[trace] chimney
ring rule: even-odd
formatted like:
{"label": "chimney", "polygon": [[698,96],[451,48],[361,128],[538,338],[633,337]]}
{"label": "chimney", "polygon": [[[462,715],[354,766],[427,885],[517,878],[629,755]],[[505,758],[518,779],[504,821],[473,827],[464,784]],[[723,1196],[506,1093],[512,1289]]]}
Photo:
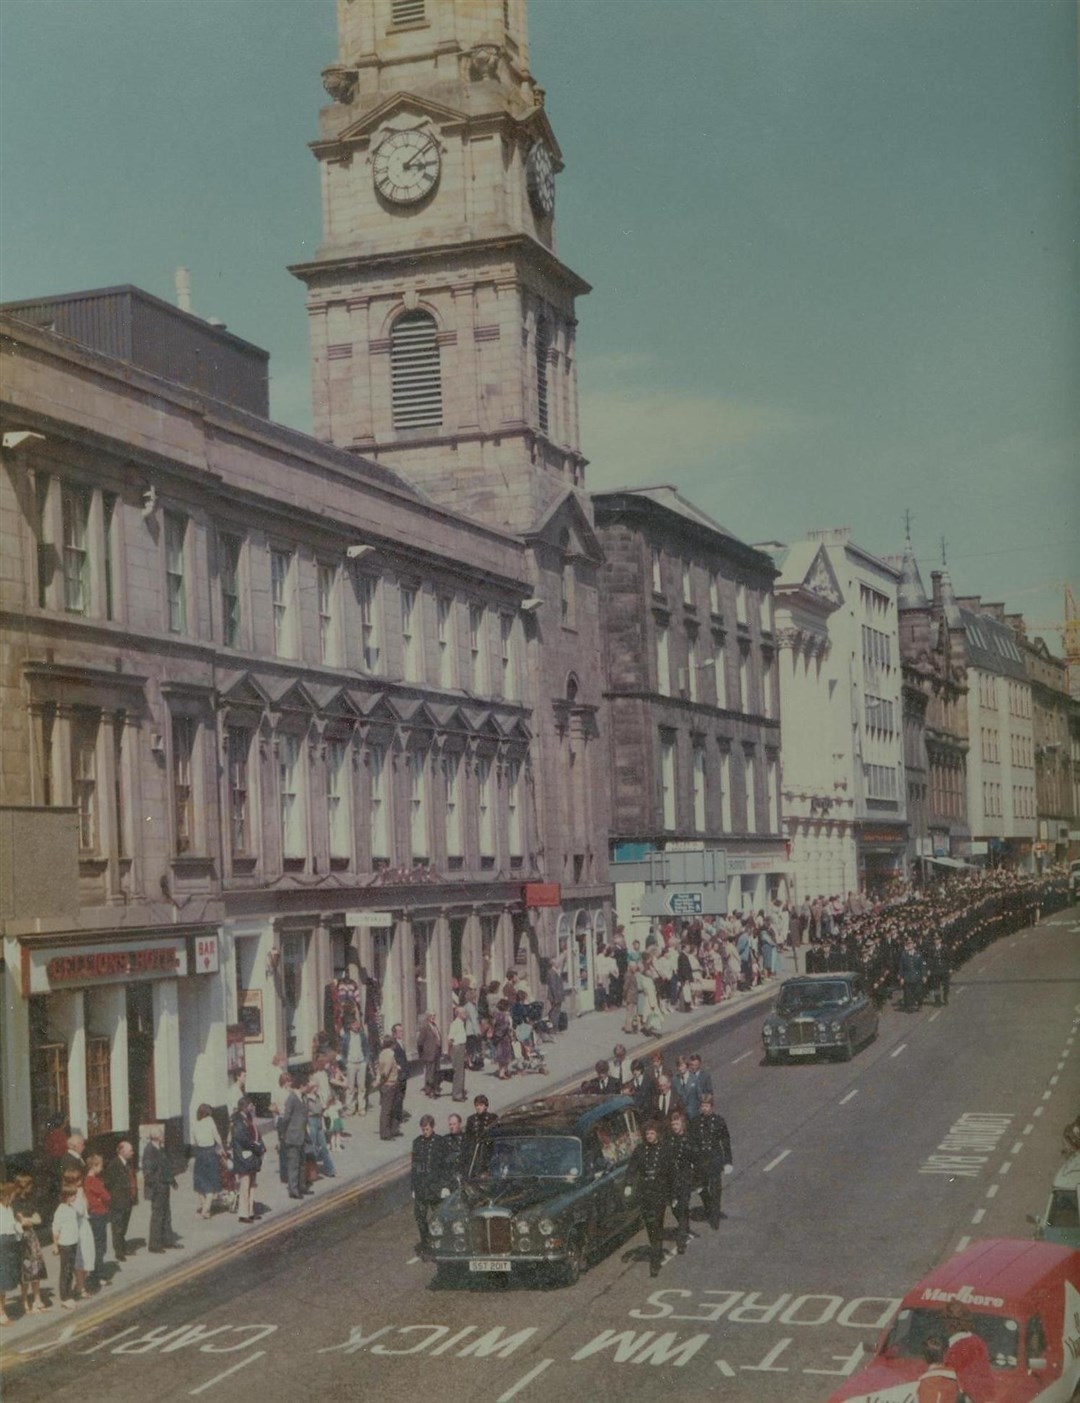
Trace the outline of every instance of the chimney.
{"label": "chimney", "polygon": [[940,608],[942,601],[942,570],[931,570],[932,592],[932,603],[935,608]]}
{"label": "chimney", "polygon": [[175,271],[174,279],[177,305],[180,310],[190,313],[192,309],[191,298],[191,283],[190,270],[185,267],[178,267]]}

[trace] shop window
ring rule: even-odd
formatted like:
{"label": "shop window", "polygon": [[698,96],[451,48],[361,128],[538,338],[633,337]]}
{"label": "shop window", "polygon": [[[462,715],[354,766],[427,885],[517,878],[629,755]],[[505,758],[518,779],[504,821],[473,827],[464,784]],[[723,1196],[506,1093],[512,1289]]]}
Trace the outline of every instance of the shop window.
{"label": "shop window", "polygon": [[87,1117],[87,1135],[95,1136],[112,1131],[111,1082],[111,1039],[107,1036],[91,1036],[86,1039]]}
{"label": "shop window", "polygon": [[34,1141],[39,1145],[51,1124],[69,1122],[70,1108],[68,1076],[68,1050],[65,1043],[59,1041],[35,1040],[33,1031],[35,1023],[45,1025],[45,1000],[34,999],[31,1010],[31,1104]]}

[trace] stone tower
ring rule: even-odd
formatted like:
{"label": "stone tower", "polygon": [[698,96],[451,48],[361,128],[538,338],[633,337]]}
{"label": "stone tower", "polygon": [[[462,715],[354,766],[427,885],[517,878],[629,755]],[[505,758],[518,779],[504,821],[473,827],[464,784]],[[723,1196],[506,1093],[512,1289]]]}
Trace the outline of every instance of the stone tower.
{"label": "stone tower", "polygon": [[322,170],[323,240],[314,260],[291,269],[309,288],[315,435],[403,471],[434,500],[517,531],[530,530],[565,491],[582,487],[575,357],[575,298],[589,287],[558,259],[555,247],[555,177],[563,162],[538,88],[528,68],[525,0],[337,0],[340,54],[322,75],[333,105],[323,109],[315,152]]}
{"label": "stone tower", "polygon": [[421,489],[433,502],[512,533],[521,541],[534,592],[523,608],[544,878],[560,887],[559,906],[526,912],[530,938],[541,955],[559,957],[580,1011],[593,1005],[595,947],[611,935],[608,871],[609,797],[599,741],[603,666],[596,576],[603,556],[596,539],[579,440],[574,300],[590,288],[559,259],[555,245],[555,184],[563,160],[528,61],[526,0],[337,0],[340,57],[322,75],[329,97],[313,147],[322,172],[323,239],[314,259],[290,270],[308,286],[315,436],[385,463]]}

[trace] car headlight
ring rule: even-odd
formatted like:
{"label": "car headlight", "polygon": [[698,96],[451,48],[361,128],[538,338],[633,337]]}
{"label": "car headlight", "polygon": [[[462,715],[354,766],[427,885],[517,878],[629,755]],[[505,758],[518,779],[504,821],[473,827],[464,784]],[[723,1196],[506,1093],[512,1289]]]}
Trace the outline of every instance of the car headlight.
{"label": "car headlight", "polygon": [[530,1225],[527,1220],[520,1219],[515,1221],[514,1227],[517,1232],[527,1234],[530,1230]]}
{"label": "car headlight", "polygon": [[544,1236],[551,1236],[554,1232],[555,1226],[552,1220],[548,1218],[543,1218],[538,1221],[537,1227],[539,1232]]}
{"label": "car headlight", "polygon": [[451,1225],[451,1229],[454,1234],[462,1236],[466,1233],[466,1223],[462,1220],[454,1220]]}
{"label": "car headlight", "polygon": [[825,1022],[818,1022],[816,1025],[816,1033],[820,1036],[825,1036],[827,1033],[827,1028]]}
{"label": "car headlight", "polygon": [[830,1030],[835,1034],[839,1034],[841,1027],[839,1021],[833,1021],[830,1025]]}
{"label": "car headlight", "polygon": [[770,1025],[766,1025],[763,1029],[763,1037],[767,1042],[776,1035],[776,1029]]}
{"label": "car headlight", "polygon": [[430,1221],[429,1226],[429,1232],[431,1236],[437,1238],[443,1236],[445,1230],[443,1223],[436,1218]]}

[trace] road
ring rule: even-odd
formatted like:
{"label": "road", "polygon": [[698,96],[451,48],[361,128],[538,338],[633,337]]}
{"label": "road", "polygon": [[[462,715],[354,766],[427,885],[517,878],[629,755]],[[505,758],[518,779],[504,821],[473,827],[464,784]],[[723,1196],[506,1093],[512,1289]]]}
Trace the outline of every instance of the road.
{"label": "road", "polygon": [[[764,1403],[812,1403],[858,1367],[896,1301],[930,1266],[977,1236],[1027,1236],[1025,1214],[1041,1207],[1059,1159],[1060,1130],[1077,1109],[1077,1032],[1080,1025],[1080,919],[1069,909],[984,951],[955,978],[951,1006],[908,1015],[886,1009],[878,1040],[848,1064],[766,1066],[760,1053],[760,1013],[697,1036],[733,1134],[736,1167],[724,1196],[728,1217],[715,1234],[699,1220],[687,1255],[668,1259],[658,1280],[650,1282],[640,1233],[590,1269],[573,1289],[544,1289],[484,1279],[462,1290],[434,1290],[431,1267],[415,1259],[411,1209],[366,1223],[356,1207],[325,1212],[142,1304],[118,1302],[109,1322],[88,1332],[75,1319],[26,1344],[35,1351],[4,1379],[7,1403],[48,1400],[284,1399],[326,1397],[490,1403],[618,1394],[637,1400],[728,1398]],[[976,1123],[995,1141],[992,1153],[958,1154],[955,1128]]]}

